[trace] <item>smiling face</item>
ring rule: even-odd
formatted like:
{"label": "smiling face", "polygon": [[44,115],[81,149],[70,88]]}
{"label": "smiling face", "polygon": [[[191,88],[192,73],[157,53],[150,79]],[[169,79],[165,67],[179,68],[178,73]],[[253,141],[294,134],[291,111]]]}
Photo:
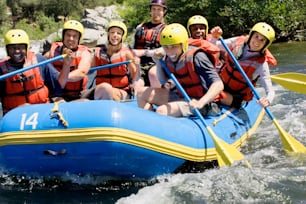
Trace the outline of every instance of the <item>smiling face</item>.
{"label": "smiling face", "polygon": [[164,16],[166,12],[166,11],[162,6],[152,5],[150,9],[151,21],[153,24],[157,24],[163,22]]}
{"label": "smiling face", "polygon": [[194,25],[190,25],[189,29],[190,29],[191,38],[196,39],[206,39],[206,34],[205,36],[206,30],[206,29],[205,25],[201,24],[192,24]]}
{"label": "smiling face", "polygon": [[68,29],[70,30],[65,30],[63,38],[63,43],[67,48],[72,49],[72,50],[77,48],[79,43],[80,35],[80,33],[79,32],[75,30],[72,30]]}
{"label": "smiling face", "polygon": [[182,46],[181,42],[180,44],[168,45],[166,45],[162,46],[166,54],[172,62],[176,62],[179,58],[183,52]]}
{"label": "smiling face", "polygon": [[250,51],[254,51],[258,52],[261,51],[268,42],[267,38],[261,34],[255,31],[252,35],[250,41],[249,40],[249,45]]}
{"label": "smiling face", "polygon": [[8,55],[14,63],[19,63],[24,61],[26,57],[27,53],[27,45],[25,44],[9,44],[11,45],[7,45],[7,49]]}
{"label": "smiling face", "polygon": [[122,37],[124,33],[124,32],[121,28],[117,27],[111,27],[109,30],[109,35],[108,33],[109,37],[107,38],[109,38],[109,42],[110,44],[116,46],[114,45],[119,45],[122,41]]}

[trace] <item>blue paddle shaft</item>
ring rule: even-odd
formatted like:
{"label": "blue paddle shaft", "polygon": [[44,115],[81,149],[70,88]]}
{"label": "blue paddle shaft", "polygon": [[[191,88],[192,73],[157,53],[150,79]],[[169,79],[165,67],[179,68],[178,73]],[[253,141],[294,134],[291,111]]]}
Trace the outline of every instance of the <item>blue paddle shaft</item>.
{"label": "blue paddle shaft", "polygon": [[[259,94],[244,71],[240,65],[238,61],[233,54],[229,48],[226,44],[223,38],[221,36],[219,39],[229,55],[234,62],[239,71],[242,75],[246,81],[248,85],[251,89],[254,94],[258,100],[260,99],[260,95]],[[270,111],[266,106],[265,108],[264,108],[269,117],[270,117],[273,121],[274,117]]]}
{"label": "blue paddle shaft", "polygon": [[114,67],[119,66],[124,64],[128,64],[131,63],[131,60],[127,60],[129,61],[125,61],[117,63],[104,65],[99,66],[91,68],[89,71],[92,72],[97,70],[101,70]]}
{"label": "blue paddle shaft", "polygon": [[25,67],[21,69],[16,70],[0,76],[0,80],[3,80],[7,78],[11,77],[15,75],[29,70],[46,64],[56,61],[63,59],[63,55],[59,55],[59,56],[49,59],[43,61],[33,65]]}

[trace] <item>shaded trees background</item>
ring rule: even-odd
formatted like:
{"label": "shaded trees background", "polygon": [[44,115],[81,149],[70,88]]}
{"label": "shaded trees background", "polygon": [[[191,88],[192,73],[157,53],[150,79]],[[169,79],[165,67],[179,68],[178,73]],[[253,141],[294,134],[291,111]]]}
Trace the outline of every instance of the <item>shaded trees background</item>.
{"label": "shaded trees background", "polygon": [[[257,22],[264,21],[272,25],[278,34],[279,39],[283,36],[290,38],[294,35],[296,30],[306,28],[306,0],[236,0],[168,0],[168,12],[166,19],[168,23],[177,22],[186,25],[189,17],[197,14],[202,15],[207,18],[210,28],[217,25],[221,26],[227,36],[240,34],[244,33],[248,33],[250,28]],[[143,21],[143,16],[145,16],[145,20],[149,20],[149,15],[148,6],[150,1],[144,0],[140,0],[136,2],[133,0],[126,0],[124,3],[125,8],[128,8],[128,12],[121,12],[124,19],[128,19],[130,25],[134,26]]]}
{"label": "shaded trees background", "polygon": [[[244,33],[248,33],[250,28],[256,23],[260,21],[264,21],[272,25],[275,29],[279,40],[283,38],[287,40],[293,37],[296,31],[302,29],[306,29],[306,0],[205,0],[167,0],[168,10],[166,17],[166,23],[177,22],[186,25],[188,18],[193,15],[198,14],[205,16],[209,23],[210,28],[217,25],[221,26],[224,31],[225,37]],[[0,15],[0,34],[3,35],[8,29],[15,28],[21,28],[26,30],[32,39],[40,39],[61,28],[63,19],[74,19],[79,20],[81,19],[85,8],[94,8],[98,6],[102,6],[117,5],[120,14],[130,28],[134,28],[140,23],[150,19],[149,12],[149,6],[150,0],[53,0],[0,0],[0,8],[3,12]]]}

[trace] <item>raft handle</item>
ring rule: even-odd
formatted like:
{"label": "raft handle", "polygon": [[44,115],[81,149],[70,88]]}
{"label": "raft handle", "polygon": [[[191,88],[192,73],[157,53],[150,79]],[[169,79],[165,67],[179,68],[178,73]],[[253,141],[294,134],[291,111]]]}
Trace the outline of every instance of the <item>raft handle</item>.
{"label": "raft handle", "polygon": [[63,149],[59,151],[48,150],[44,150],[43,153],[46,155],[58,156],[59,155],[66,155],[67,154],[67,150],[65,149]]}

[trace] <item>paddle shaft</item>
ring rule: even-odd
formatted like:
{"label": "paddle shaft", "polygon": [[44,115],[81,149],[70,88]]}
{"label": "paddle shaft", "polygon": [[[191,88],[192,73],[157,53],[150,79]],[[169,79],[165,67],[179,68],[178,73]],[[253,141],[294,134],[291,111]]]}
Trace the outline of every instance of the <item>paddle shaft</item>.
{"label": "paddle shaft", "polygon": [[[259,94],[250,80],[240,65],[238,61],[233,54],[229,48],[226,44],[222,37],[219,38],[219,39],[229,55],[234,62],[239,71],[243,76],[248,85],[251,89],[253,92],[255,96],[258,100],[261,98]],[[270,110],[266,107],[264,108],[270,119],[274,120],[274,117]]]}
{"label": "paddle shaft", "polygon": [[[230,165],[235,161],[238,161],[243,159],[244,157],[239,151],[232,146],[220,139],[208,125],[207,125],[205,120],[198,109],[194,109],[195,114],[200,120],[210,135],[215,145],[217,159],[219,166]],[[167,66],[164,61],[161,59],[159,60],[163,68],[166,72],[169,77],[173,80],[177,87],[183,95],[186,101],[189,102],[191,101],[190,97],[187,94],[181,85],[177,80],[174,74],[170,72]],[[247,164],[249,168],[251,165],[246,160],[246,164]],[[204,139],[205,141],[205,135],[203,135]]]}
{"label": "paddle shaft", "polygon": [[128,60],[126,61],[121,62],[117,63],[104,65],[94,67],[89,70],[91,72],[99,70],[101,70],[114,67],[119,66],[124,64],[128,64],[132,62],[132,60]]}
{"label": "paddle shaft", "polygon": [[56,61],[63,59],[66,55],[64,54],[65,55],[60,55],[50,59],[45,60],[36,64],[25,67],[21,69],[16,70],[0,76],[0,80],[3,80],[7,78],[11,77],[15,75],[29,70],[46,64]]}

